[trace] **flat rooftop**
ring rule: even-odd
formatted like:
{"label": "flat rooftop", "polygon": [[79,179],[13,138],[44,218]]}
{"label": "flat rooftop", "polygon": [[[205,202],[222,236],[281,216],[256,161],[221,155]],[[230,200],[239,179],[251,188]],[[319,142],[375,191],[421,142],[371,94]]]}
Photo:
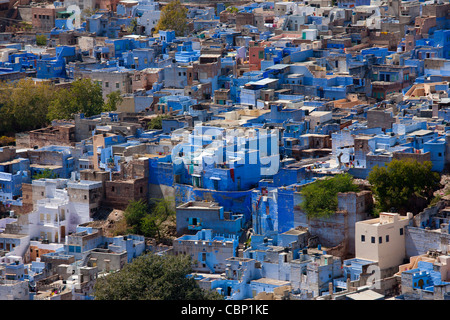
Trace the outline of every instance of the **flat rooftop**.
{"label": "flat rooftop", "polygon": [[251,283],[258,283],[271,285],[276,286],[283,286],[290,285],[290,283],[289,281],[285,281],[273,279],[267,278],[263,278],[256,280],[252,280]]}
{"label": "flat rooftop", "polygon": [[309,232],[305,230],[292,229],[290,230],[289,230],[283,233],[285,235],[299,235]]}
{"label": "flat rooftop", "polygon": [[199,201],[191,201],[186,203],[185,203],[177,207],[177,209],[218,209],[222,207],[218,205],[219,204],[215,202],[203,201],[205,202]]}
{"label": "flat rooftop", "polygon": [[4,233],[0,233],[0,238],[7,239],[20,239],[26,237],[30,236],[29,235],[25,234],[16,234]]}
{"label": "flat rooftop", "polygon": [[382,295],[372,290],[364,290],[364,291],[352,293],[347,295],[347,299],[348,298],[352,300],[380,300],[384,298],[384,295]]}

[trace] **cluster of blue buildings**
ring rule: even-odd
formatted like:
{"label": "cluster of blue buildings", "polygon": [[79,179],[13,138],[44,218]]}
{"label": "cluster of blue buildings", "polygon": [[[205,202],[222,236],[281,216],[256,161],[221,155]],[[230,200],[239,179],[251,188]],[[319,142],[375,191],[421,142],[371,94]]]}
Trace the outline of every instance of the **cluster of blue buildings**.
{"label": "cluster of blue buildings", "polygon": [[[449,3],[428,3],[420,1],[394,1],[384,4],[364,0],[312,1],[308,4],[292,2],[256,2],[237,6],[232,11],[221,3],[199,6],[187,3],[187,32],[181,36],[174,30],[157,30],[163,4],[148,0],[122,0],[112,7],[83,13],[83,22],[74,29],[67,26],[67,12],[60,11],[52,29],[41,33],[47,36],[47,46],[22,45],[11,38],[0,49],[0,78],[13,81],[24,77],[66,85],[78,78],[88,78],[101,85],[104,96],[117,90],[123,98],[116,110],[89,117],[80,114],[68,121],[54,121],[50,127],[30,132],[28,142],[17,138],[16,147],[0,148],[0,201],[5,208],[25,214],[35,209],[36,201],[53,198],[28,186],[39,174],[48,173],[53,178],[102,181],[98,202],[103,206],[123,210],[130,200],[165,198],[173,202],[176,212],[176,236],[173,247],[158,254],[188,253],[195,259],[194,276],[202,287],[219,291],[227,300],[282,296],[294,299],[356,299],[358,294],[380,298],[393,293],[388,290],[362,291],[370,277],[368,270],[380,262],[355,256],[358,239],[355,233],[356,223],[373,218],[368,215],[372,197],[363,186],[360,192],[339,195],[336,216],[332,219],[311,219],[301,210],[302,188],[318,179],[344,173],[364,180],[375,166],[384,166],[394,159],[413,159],[432,162],[432,171],[444,174],[450,161],[448,145],[450,45]],[[64,243],[42,244],[53,246],[41,260],[24,256],[12,268],[31,262],[30,275],[49,267],[42,260],[58,261],[75,266],[87,277],[96,267],[102,270],[118,270],[149,248],[141,236],[105,238],[99,230],[81,223],[76,232],[66,237]],[[432,288],[447,285],[425,261],[409,271],[403,266],[381,271],[383,276],[392,277],[400,268],[399,281],[427,284],[411,288],[434,292]],[[422,235],[435,246],[423,224],[408,237],[406,247],[414,245]],[[429,253],[423,249],[405,255],[409,258]],[[6,221],[3,233],[10,234],[14,224]],[[418,297],[405,291],[401,298]],[[98,210],[90,205],[88,217]],[[46,274],[51,275],[64,271],[53,269]],[[57,3],[56,7],[65,10],[64,4]]]}

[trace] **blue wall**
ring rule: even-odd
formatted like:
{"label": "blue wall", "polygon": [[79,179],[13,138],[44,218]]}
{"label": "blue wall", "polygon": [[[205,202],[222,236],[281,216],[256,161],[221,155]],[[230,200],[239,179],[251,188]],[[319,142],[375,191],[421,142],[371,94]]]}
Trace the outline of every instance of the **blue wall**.
{"label": "blue wall", "polygon": [[235,213],[243,214],[245,222],[250,221],[251,217],[252,207],[251,194],[252,190],[242,191],[219,191],[199,189],[189,185],[174,184],[175,192],[175,200],[177,204],[179,204],[191,201],[202,201],[206,199],[212,201],[216,202],[221,206],[223,206],[225,211],[229,211]]}

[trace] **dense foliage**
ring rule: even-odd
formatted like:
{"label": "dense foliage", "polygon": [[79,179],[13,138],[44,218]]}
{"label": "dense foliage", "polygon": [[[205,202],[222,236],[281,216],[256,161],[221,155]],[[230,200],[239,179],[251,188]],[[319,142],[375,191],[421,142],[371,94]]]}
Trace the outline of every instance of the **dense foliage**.
{"label": "dense foliage", "polygon": [[150,253],[139,257],[134,260],[118,272],[97,279],[94,289],[94,295],[96,300],[218,300],[223,298],[218,293],[201,289],[192,277],[187,276],[192,272],[192,261],[190,257],[185,255],[171,256],[161,256]]}
{"label": "dense foliage", "polygon": [[35,179],[53,179],[57,178],[57,175],[49,169],[44,169],[43,171],[38,173],[34,174],[32,178]]}
{"label": "dense foliage", "polygon": [[233,6],[228,6],[226,9],[227,12],[235,13],[239,12],[239,9]]}
{"label": "dense foliage", "polygon": [[433,197],[433,193],[440,185],[440,177],[438,173],[431,171],[432,163],[428,161],[421,163],[416,160],[409,159],[407,160],[393,160],[385,166],[375,166],[369,174],[368,179],[376,201],[376,207],[378,211],[389,211],[393,209],[403,214],[409,212],[417,213],[422,209],[417,204],[419,199],[424,199],[428,204]]}
{"label": "dense foliage", "polygon": [[150,122],[148,123],[147,128],[147,129],[152,130],[152,129],[155,130],[162,129],[162,120],[168,118],[168,116],[166,115],[159,115],[157,116],[152,118]]}
{"label": "dense foliage", "polygon": [[36,44],[39,46],[45,46],[47,43],[47,39],[46,35],[42,34],[40,35],[36,35]]}
{"label": "dense foliage", "polygon": [[102,112],[104,103],[102,94],[102,90],[100,85],[87,78],[72,81],[71,87],[67,89],[63,89],[55,91],[55,96],[49,107],[48,118],[50,121],[54,119],[68,119],[77,113],[83,113],[87,116],[97,115]]}
{"label": "dense foliage", "polygon": [[107,95],[105,100],[103,99],[101,86],[89,79],[78,79],[72,82],[69,88],[58,88],[51,84],[44,82],[38,83],[28,78],[13,82],[0,82],[0,134],[10,134],[42,128],[50,124],[52,120],[59,119],[71,119],[75,113],[83,113],[87,116],[97,115],[105,111],[114,111],[123,100],[119,92],[113,92]]}
{"label": "dense foliage", "polygon": [[161,9],[161,14],[160,19],[157,25],[156,30],[171,30],[175,31],[175,36],[184,36],[186,32],[188,27],[187,22],[187,9],[183,6],[179,0],[174,0]]}
{"label": "dense foliage", "polygon": [[335,213],[337,208],[338,203],[337,194],[341,192],[349,192],[351,191],[355,192],[359,191],[358,186],[353,183],[353,177],[347,173],[345,174],[340,174],[333,177],[318,180],[302,188],[301,193],[303,197],[303,201],[300,206],[307,215],[309,217],[328,217]]}
{"label": "dense foliage", "polygon": [[147,205],[143,200],[133,201],[131,200],[124,213],[129,232],[142,235],[149,237],[156,237],[159,241],[161,238],[162,225],[170,218],[175,216],[175,211],[172,201],[164,199],[153,199],[150,205]]}
{"label": "dense foliage", "polygon": [[46,83],[36,83],[30,79],[22,79],[16,82],[4,82],[0,83],[0,132],[3,133],[27,131],[37,129],[45,126],[48,122],[47,118],[49,101],[54,100],[54,90],[53,86]]}

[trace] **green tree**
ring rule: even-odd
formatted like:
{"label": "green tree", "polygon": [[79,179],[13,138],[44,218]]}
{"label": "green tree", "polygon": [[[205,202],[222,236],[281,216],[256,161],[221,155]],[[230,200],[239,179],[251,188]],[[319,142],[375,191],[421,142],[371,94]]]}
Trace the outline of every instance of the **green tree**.
{"label": "green tree", "polygon": [[0,133],[28,131],[40,128],[48,124],[47,114],[48,112],[48,103],[54,98],[55,94],[53,85],[45,83],[36,83],[29,78],[13,82],[0,82]]}
{"label": "green tree", "polygon": [[174,217],[175,215],[174,201],[170,199],[152,199],[150,206],[142,200],[134,201],[130,201],[130,202],[125,210],[124,215],[129,232],[146,236],[147,237],[157,237],[158,241],[162,239],[162,232],[164,223],[170,218]]}
{"label": "green tree", "polygon": [[94,295],[96,300],[218,300],[223,298],[218,293],[201,289],[193,278],[188,276],[192,271],[192,261],[190,257],[185,255],[171,256],[161,256],[151,253],[138,257],[119,271],[101,278],[98,278],[94,287]]}
{"label": "green tree", "polygon": [[163,224],[170,218],[175,216],[175,212],[174,203],[173,199],[153,199],[153,203],[151,207],[150,214],[146,215],[141,221],[141,225],[140,228],[145,236],[152,237],[157,236],[157,240],[161,240],[162,236],[161,237],[162,228]]}
{"label": "green tree", "polygon": [[37,173],[32,176],[32,179],[53,179],[57,178],[57,174],[48,169],[45,169],[41,172]]}
{"label": "green tree", "polygon": [[302,188],[301,193],[303,197],[303,201],[300,206],[306,213],[308,217],[328,217],[336,212],[338,201],[337,194],[341,192],[359,192],[359,187],[353,183],[353,179],[351,175],[347,173],[336,176],[318,180]]}
{"label": "green tree", "polygon": [[42,34],[40,35],[36,35],[36,45],[40,46],[44,46],[47,45],[47,39],[46,35]]}
{"label": "green tree", "polygon": [[226,8],[226,12],[227,11],[231,13],[235,13],[239,12],[239,9],[233,6],[229,6]]}
{"label": "green tree", "polygon": [[149,124],[147,125],[147,129],[153,130],[162,129],[162,120],[169,117],[166,115],[159,115],[151,119]]}
{"label": "green tree", "polygon": [[177,37],[178,36],[184,36],[187,30],[187,14],[188,10],[183,6],[179,0],[174,0],[162,8],[161,12],[160,19],[156,27],[156,31],[163,30],[174,30]]}
{"label": "green tree", "polygon": [[117,110],[117,107],[122,103],[123,99],[119,90],[118,90],[110,93],[106,95],[107,100],[103,108],[103,111],[113,111]]}
{"label": "green tree", "polygon": [[32,29],[32,23],[27,21],[22,21],[19,23],[20,27],[24,28],[27,31],[31,31]]}
{"label": "green tree", "polygon": [[417,199],[424,199],[428,204],[433,197],[433,193],[440,185],[440,177],[438,173],[431,171],[432,167],[432,163],[428,161],[421,163],[416,160],[410,159],[405,160],[393,160],[385,166],[375,166],[369,174],[367,178],[369,182],[376,201],[376,207],[378,211],[389,211],[394,207],[399,213],[404,214],[409,211],[417,214],[421,209],[417,204]]}
{"label": "green tree", "polygon": [[130,232],[136,234],[142,234],[141,225],[141,221],[148,215],[149,211],[148,205],[141,199],[136,201],[134,200],[130,201],[127,207],[124,212],[124,216]]}
{"label": "green tree", "polygon": [[0,139],[0,147],[3,146],[7,146],[14,145],[15,143],[15,138],[13,137],[5,136],[1,136]]}
{"label": "green tree", "polygon": [[48,120],[61,119],[69,119],[73,118],[73,115],[79,113],[84,113],[87,117],[100,114],[103,110],[104,106],[104,102],[102,94],[102,89],[99,84],[87,78],[81,78],[72,82],[70,88],[66,89],[59,89],[55,94],[55,98],[50,102],[48,116]]}
{"label": "green tree", "polygon": [[136,18],[135,18],[131,20],[130,24],[127,29],[129,31],[127,32],[134,33],[136,30],[138,25],[137,20]]}

